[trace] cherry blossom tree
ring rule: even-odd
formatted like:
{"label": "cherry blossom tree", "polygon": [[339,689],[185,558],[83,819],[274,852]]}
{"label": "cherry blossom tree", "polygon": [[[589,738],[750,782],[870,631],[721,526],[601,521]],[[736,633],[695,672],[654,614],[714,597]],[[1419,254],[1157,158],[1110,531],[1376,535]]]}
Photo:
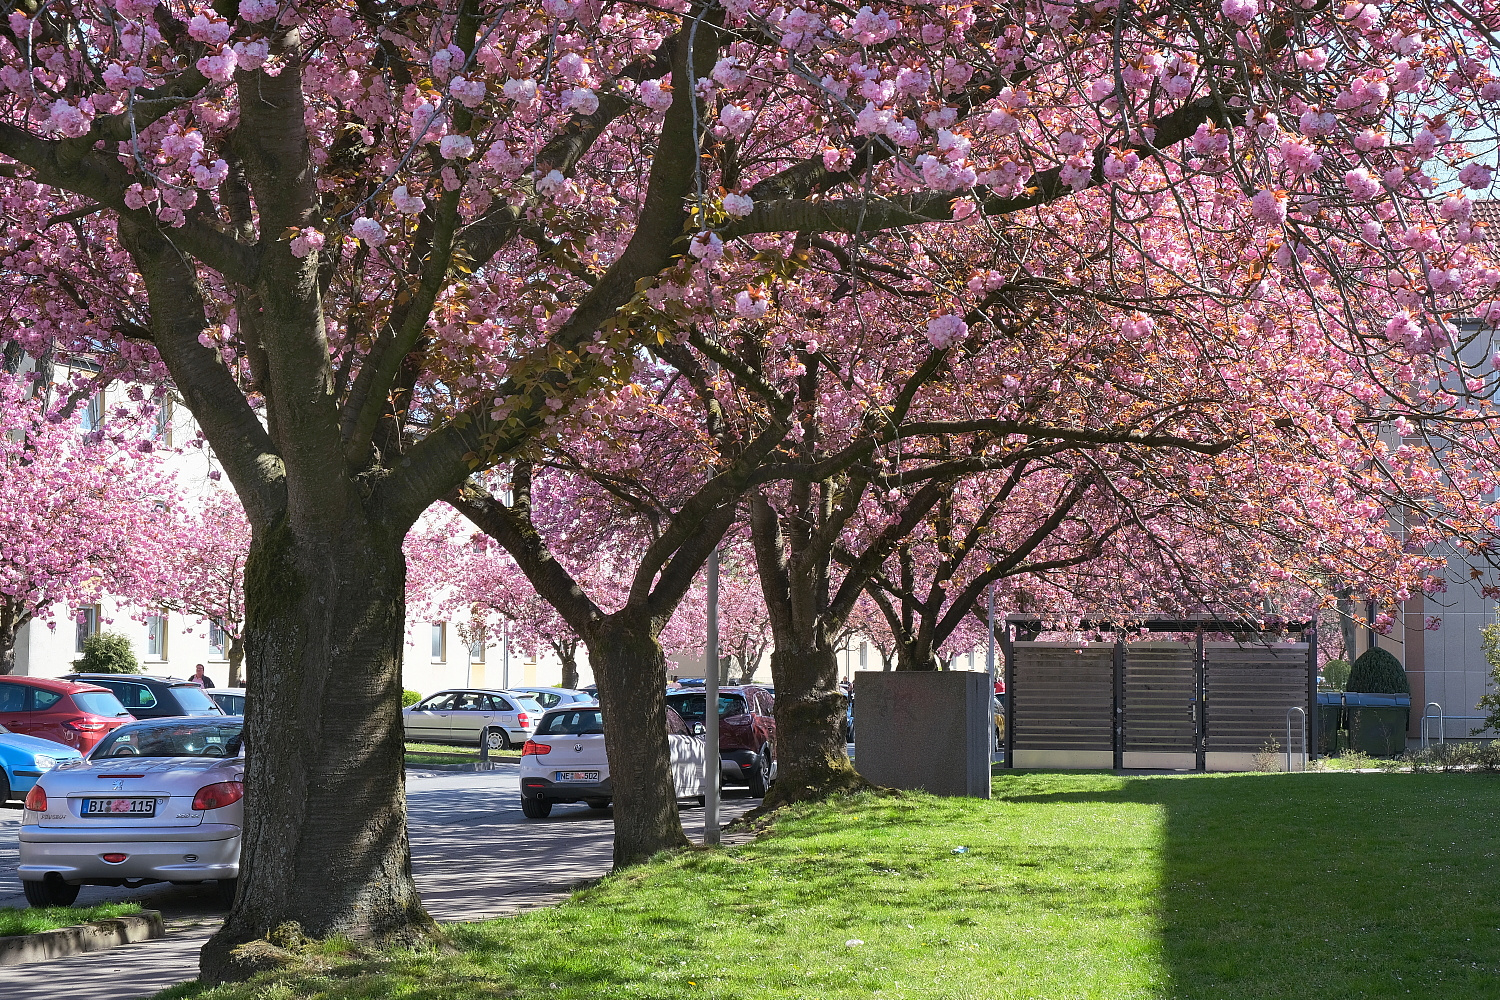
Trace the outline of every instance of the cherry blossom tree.
{"label": "cherry blossom tree", "polygon": [[124,406],[91,432],[80,431],[77,416],[55,399],[49,405],[47,385],[38,378],[0,372],[0,514],[0,674],[14,671],[17,633],[32,620],[55,626],[55,612],[108,595],[130,595],[159,571],[158,561],[172,536],[167,509],[177,501],[176,491],[136,413]]}
{"label": "cherry blossom tree", "polygon": [[[1027,400],[1074,375],[1110,382],[1109,408],[1136,408],[1133,427],[1217,439],[1214,407],[1183,407],[1148,417],[1160,394],[1132,402],[1143,352],[1168,363],[1192,345],[1195,372],[1235,360],[1227,389],[1264,360],[1368,373],[1348,386],[1387,418],[1465,421],[1488,377],[1448,324],[1494,288],[1463,190],[1488,186],[1497,138],[1490,7],[1203,1],[1122,9],[1065,3],[832,5],[538,3],[187,3],[77,2],[15,4],[0,31],[0,200],[13,338],[32,350],[87,350],[101,369],[172,380],[223,463],[253,527],[246,585],[251,758],[243,891],[202,961],[209,982],[235,974],[233,947],[294,919],[310,933],[409,939],[429,929],[408,870],[398,713],[405,533],[428,505],[557,431],[634,371],[643,347],[701,353],[738,381],[715,406],[745,403],[771,437],[746,437],[712,493],[683,501],[632,585],[630,632],[648,652],[704,555],[695,530],[715,543],[800,399],[731,348],[725,328],[796,308],[821,346],[876,328],[929,341],[937,368],[996,346],[969,380]],[[612,769],[630,789],[616,803],[618,859],[624,864],[682,842],[670,796],[655,654],[606,661],[581,629],[600,675]],[[1058,300],[1094,309],[1087,346],[1055,335],[1028,347],[1036,316]],[[1447,452],[1449,479],[1466,492],[1492,475],[1481,429]],[[1000,391],[946,402],[975,421],[1015,418]],[[1091,428],[1091,403],[1075,391],[1072,422]],[[821,700],[816,684],[786,700],[790,712]],[[599,611],[576,603],[560,613],[579,624]],[[372,736],[355,747],[340,737],[351,725]],[[516,555],[535,584],[544,565]]]}
{"label": "cherry blossom tree", "polygon": [[217,492],[196,508],[186,503],[176,514],[178,520],[169,544],[156,564],[159,576],[147,585],[136,588],[136,597],[147,607],[168,609],[219,628],[225,638],[231,688],[243,684],[245,608],[244,589],[245,562],[251,545],[250,528],[239,501],[233,494]]}

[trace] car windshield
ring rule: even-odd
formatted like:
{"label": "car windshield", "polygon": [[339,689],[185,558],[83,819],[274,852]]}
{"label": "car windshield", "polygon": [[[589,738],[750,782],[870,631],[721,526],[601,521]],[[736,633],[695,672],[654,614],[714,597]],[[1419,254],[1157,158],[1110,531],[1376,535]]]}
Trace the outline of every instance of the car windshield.
{"label": "car windshield", "polygon": [[[700,722],[705,720],[706,695],[702,693],[691,694],[687,693],[678,693],[667,696],[668,705],[673,709],[687,722]],[[745,714],[745,702],[742,696],[735,694],[721,694],[718,699],[719,717],[727,717]]]}
{"label": "car windshield", "polygon": [[96,715],[108,717],[126,716],[130,714],[113,693],[102,691],[75,692],[71,697],[78,710]]}
{"label": "car windshield", "polygon": [[103,739],[90,755],[91,759],[114,757],[205,757],[214,758],[239,756],[243,724],[239,719],[215,723],[193,722],[177,719],[148,724],[126,725]]}
{"label": "car windshield", "polygon": [[551,713],[544,718],[537,731],[536,736],[547,736],[602,735],[604,731],[601,710],[596,709],[576,709]]}
{"label": "car windshield", "polygon": [[173,685],[171,691],[185,712],[191,714],[223,714],[217,705],[197,684],[186,684],[182,685]]}

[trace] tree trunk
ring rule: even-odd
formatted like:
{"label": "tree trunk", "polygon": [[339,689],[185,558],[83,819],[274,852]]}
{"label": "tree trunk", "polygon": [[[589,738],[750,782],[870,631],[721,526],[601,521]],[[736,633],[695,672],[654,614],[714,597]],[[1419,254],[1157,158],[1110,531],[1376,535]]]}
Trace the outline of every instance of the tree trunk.
{"label": "tree trunk", "polygon": [[561,653],[560,658],[562,666],[561,681],[560,687],[571,689],[577,689],[580,679],[577,661],[576,653],[570,651]]}
{"label": "tree trunk", "polygon": [[251,971],[250,956],[235,949],[293,921],[312,939],[339,935],[383,943],[411,943],[436,926],[424,910],[412,878],[407,830],[400,706],[405,573],[400,536],[357,509],[340,520],[323,512],[319,525],[338,524],[335,530],[317,527],[298,532],[284,521],[257,532],[246,566],[247,619],[244,636],[251,698],[246,706],[246,818],[238,898],[225,923],[201,951],[201,977],[210,984],[244,977]]}
{"label": "tree trunk", "polygon": [[930,644],[920,639],[899,643],[896,652],[897,660],[895,669],[905,671],[935,671],[940,669],[940,663]]}
{"label": "tree trunk", "polygon": [[672,776],[666,726],[665,656],[655,629],[645,615],[628,608],[605,619],[585,638],[605,723],[605,741],[613,789],[615,834],[613,859],[616,870],[645,861],[662,851],[690,846],[681,825]]}
{"label": "tree trunk", "polygon": [[832,649],[786,649],[779,645],[770,656],[775,693],[777,776],[760,809],[767,810],[795,802],[820,800],[829,796],[871,787],[853,768],[844,739],[844,723],[847,699],[838,686],[838,661]]}
{"label": "tree trunk", "polygon": [[244,641],[242,635],[231,635],[229,640],[228,659],[228,687],[234,688],[242,686],[242,667],[245,653],[244,648]]}
{"label": "tree trunk", "polygon": [[25,613],[12,602],[0,602],[0,676],[13,674],[15,667],[15,647],[21,630],[31,618],[30,614]]}

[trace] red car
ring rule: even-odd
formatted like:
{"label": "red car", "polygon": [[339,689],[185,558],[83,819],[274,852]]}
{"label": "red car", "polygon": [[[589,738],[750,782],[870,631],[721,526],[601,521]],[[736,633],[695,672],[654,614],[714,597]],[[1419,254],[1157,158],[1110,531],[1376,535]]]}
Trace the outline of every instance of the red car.
{"label": "red car", "polygon": [[13,732],[51,741],[71,747],[85,754],[116,728],[135,720],[111,691],[98,685],[47,678],[13,676],[0,678],[0,725]]}
{"label": "red car", "polygon": [[[719,740],[723,784],[727,786],[746,786],[753,797],[764,797],[769,783],[775,778],[776,760],[774,698],[766,688],[752,684],[719,688]],[[687,688],[667,692],[667,705],[678,713],[689,726],[705,721],[706,698],[702,689]]]}

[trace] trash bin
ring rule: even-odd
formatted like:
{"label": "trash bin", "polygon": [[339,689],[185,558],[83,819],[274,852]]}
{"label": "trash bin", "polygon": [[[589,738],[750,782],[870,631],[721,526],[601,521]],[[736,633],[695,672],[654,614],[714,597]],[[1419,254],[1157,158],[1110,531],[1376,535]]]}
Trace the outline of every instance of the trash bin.
{"label": "trash bin", "polygon": [[1343,696],[1350,741],[1352,748],[1371,756],[1383,757],[1396,756],[1405,751],[1411,704],[1410,695],[1345,692]]}
{"label": "trash bin", "polygon": [[1318,724],[1317,751],[1320,756],[1329,756],[1336,755],[1342,747],[1339,738],[1339,731],[1344,728],[1344,692],[1319,692],[1317,696],[1318,714]]}

